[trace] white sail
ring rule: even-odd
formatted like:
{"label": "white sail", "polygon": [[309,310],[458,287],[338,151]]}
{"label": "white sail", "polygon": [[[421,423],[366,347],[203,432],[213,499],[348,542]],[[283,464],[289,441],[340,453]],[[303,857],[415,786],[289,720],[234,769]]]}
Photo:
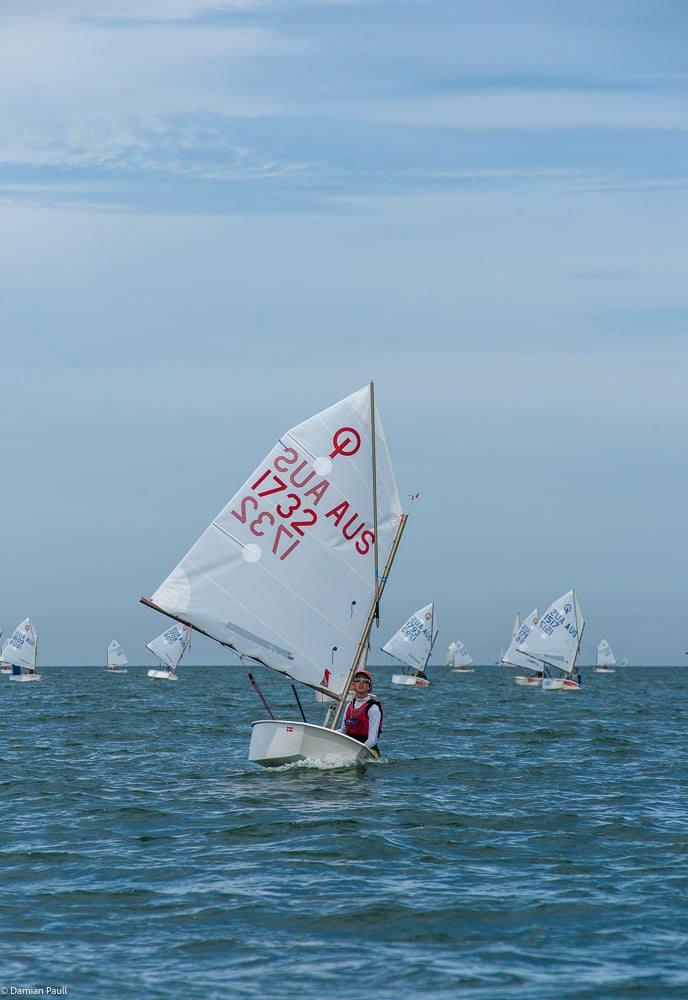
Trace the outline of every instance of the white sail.
{"label": "white sail", "polygon": [[452,667],[454,664],[454,655],[456,648],[457,644],[454,640],[447,646],[446,657],[446,665]]}
{"label": "white sail", "polygon": [[456,640],[453,644],[454,648],[452,662],[453,668],[468,666],[475,663],[464,645],[460,640]]}
{"label": "white sail", "polygon": [[29,669],[35,669],[36,665],[37,645],[37,637],[30,618],[26,618],[14,631],[4,644],[0,658],[3,662]]}
{"label": "white sail", "polygon": [[518,647],[519,651],[541,662],[558,668],[565,672],[571,672],[574,666],[580,642],[584,620],[574,591],[571,590],[554,602],[540,619],[537,625]]}
{"label": "white sail", "polygon": [[518,613],[517,611],[512,628],[512,640],[515,638],[521,627],[522,623],[519,611]]}
{"label": "white sail", "polygon": [[411,667],[418,669],[424,669],[428,661],[432,646],[435,632],[434,611],[434,605],[432,602],[413,614],[395,634],[382,646],[382,650]]}
{"label": "white sail", "polygon": [[[316,689],[327,691],[320,682],[325,669],[330,670],[329,692],[340,697],[375,595],[372,478],[371,387],[367,386],[283,434],[279,440],[150,599],[152,605],[193,626],[243,656],[247,656]],[[403,513],[381,421],[376,413],[375,426],[379,566],[384,567]]]}
{"label": "white sail", "polygon": [[503,663],[533,671],[539,671],[543,668],[540,662],[529,657],[519,650],[519,646],[524,642],[539,622],[539,613],[536,607],[521,624],[512,641],[502,659]]}
{"label": "white sail", "polygon": [[123,667],[128,665],[128,660],[121,646],[117,640],[112,639],[108,647],[108,668]]}
{"label": "white sail", "polygon": [[597,649],[597,667],[606,667],[615,665],[617,663],[610,645],[604,638],[599,643]]}
{"label": "white sail", "polygon": [[188,645],[191,631],[189,627],[176,623],[145,646],[171,670],[174,671],[178,665]]}

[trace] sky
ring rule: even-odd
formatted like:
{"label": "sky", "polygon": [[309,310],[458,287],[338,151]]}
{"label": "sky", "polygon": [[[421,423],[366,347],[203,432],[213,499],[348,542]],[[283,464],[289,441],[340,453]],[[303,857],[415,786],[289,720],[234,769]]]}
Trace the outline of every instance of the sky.
{"label": "sky", "polygon": [[[634,664],[688,663],[685,550],[687,375],[688,9],[684,1],[432,0],[4,0],[0,13],[0,300],[4,477],[0,498],[2,573],[0,626],[7,632],[29,614],[39,634],[42,663],[103,664],[109,639],[117,636],[134,664],[150,659],[143,647],[167,622],[136,602],[152,592],[284,431],[372,379],[402,495],[421,490],[384,601],[379,646],[416,609],[434,599],[442,641],[460,637],[478,662],[492,663],[509,638],[514,613],[544,607],[574,585],[587,621],[581,660],[588,663],[601,636]],[[198,636],[188,661],[229,664],[232,654]]]}

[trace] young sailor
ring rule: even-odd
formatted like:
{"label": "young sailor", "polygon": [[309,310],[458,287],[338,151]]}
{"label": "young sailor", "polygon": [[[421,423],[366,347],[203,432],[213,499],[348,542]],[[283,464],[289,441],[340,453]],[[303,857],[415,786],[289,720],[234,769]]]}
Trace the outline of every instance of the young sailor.
{"label": "young sailor", "polygon": [[343,720],[340,731],[354,738],[379,755],[377,741],[382,729],[383,712],[381,703],[371,695],[372,683],[372,675],[366,670],[361,669],[354,674],[353,685],[355,697],[348,705]]}

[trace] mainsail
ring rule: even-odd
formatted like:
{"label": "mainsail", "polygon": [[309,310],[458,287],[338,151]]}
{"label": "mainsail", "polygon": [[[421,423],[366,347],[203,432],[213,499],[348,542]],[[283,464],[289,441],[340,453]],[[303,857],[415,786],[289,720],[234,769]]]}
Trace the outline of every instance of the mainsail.
{"label": "mainsail", "polygon": [[459,639],[450,644],[450,650],[453,646],[453,651],[451,657],[451,661],[449,665],[455,668],[468,666],[475,663],[464,645]]}
{"label": "mainsail", "polygon": [[522,623],[519,611],[518,613],[517,611],[512,628],[512,640],[515,638],[521,627]]}
{"label": "mainsail", "polygon": [[605,638],[599,642],[597,649],[597,667],[606,667],[615,665],[617,661],[616,660],[611,647]]}
{"label": "mainsail", "polygon": [[164,664],[173,672],[178,665],[188,645],[191,631],[189,627],[179,624],[175,624],[145,646]]}
{"label": "mainsail", "polygon": [[542,664],[519,650],[519,646],[526,640],[539,621],[539,613],[536,607],[521,624],[512,641],[502,659],[503,664],[520,667],[533,671],[538,671],[542,669]]}
{"label": "mainsail", "polygon": [[[359,649],[368,616],[384,574],[375,580],[375,557],[384,568],[403,520],[399,495],[379,413],[375,418],[375,459],[377,495],[377,554],[375,544],[373,490],[372,389],[369,385],[284,433],[154,594],[143,602],[200,631],[244,657],[249,657],[316,689],[340,698],[346,685],[348,672]],[[330,670],[329,687],[322,686],[324,669]]]}
{"label": "mainsail", "polygon": [[37,637],[30,618],[26,618],[14,631],[4,644],[0,658],[3,662],[32,670],[36,668]]}
{"label": "mainsail", "polygon": [[575,594],[572,589],[552,604],[526,638],[518,646],[519,651],[547,665],[554,666],[565,672],[569,673],[573,670],[581,641],[584,619]]}
{"label": "mainsail", "polygon": [[411,667],[423,670],[427,664],[432,647],[435,634],[434,603],[431,603],[413,614],[395,634],[382,646],[382,650]]}
{"label": "mainsail", "polygon": [[127,658],[121,646],[117,640],[112,639],[108,647],[108,668],[111,669],[127,666],[128,662]]}

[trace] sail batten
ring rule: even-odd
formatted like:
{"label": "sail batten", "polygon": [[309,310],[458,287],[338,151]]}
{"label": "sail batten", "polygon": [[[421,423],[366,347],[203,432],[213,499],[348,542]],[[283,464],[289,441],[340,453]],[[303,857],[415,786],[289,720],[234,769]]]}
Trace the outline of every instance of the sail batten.
{"label": "sail batten", "polygon": [[[372,428],[370,412],[370,386],[362,389],[281,435],[274,447],[149,599],[163,612],[198,629],[230,649],[321,691],[324,668],[330,671],[329,695],[340,696],[375,594],[373,559],[375,541],[371,483]],[[375,419],[376,468],[378,475],[378,546],[383,563],[390,551],[403,512],[379,415]]]}

